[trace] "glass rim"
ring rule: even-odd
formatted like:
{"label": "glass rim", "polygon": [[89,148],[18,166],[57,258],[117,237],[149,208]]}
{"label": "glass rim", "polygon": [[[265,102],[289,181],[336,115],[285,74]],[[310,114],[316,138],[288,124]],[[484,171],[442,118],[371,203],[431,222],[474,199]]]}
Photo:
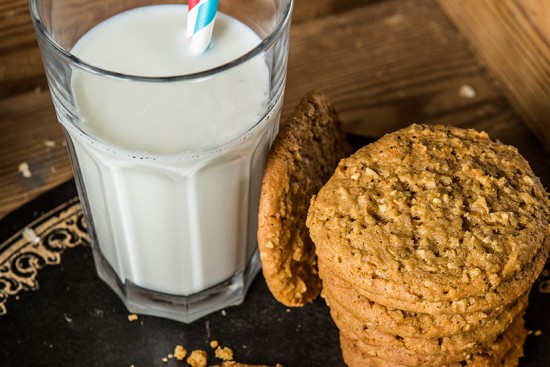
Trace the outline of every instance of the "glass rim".
{"label": "glass rim", "polygon": [[209,69],[194,73],[166,76],[145,76],[121,73],[104,69],[88,63],[77,57],[60,45],[47,30],[42,21],[37,6],[39,0],[30,0],[29,5],[31,17],[36,31],[39,36],[63,58],[73,65],[92,73],[119,79],[146,82],[172,82],[198,79],[210,76],[225,71],[242,64],[268,49],[272,44],[276,42],[290,20],[290,16],[293,3],[293,0],[281,0],[286,4],[279,19],[271,31],[261,42],[248,52],[224,64]]}

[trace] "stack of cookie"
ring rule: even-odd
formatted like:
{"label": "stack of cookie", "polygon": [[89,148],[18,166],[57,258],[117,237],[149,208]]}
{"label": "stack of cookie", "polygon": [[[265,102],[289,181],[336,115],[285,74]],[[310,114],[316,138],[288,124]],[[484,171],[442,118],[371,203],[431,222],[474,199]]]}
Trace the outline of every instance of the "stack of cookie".
{"label": "stack of cookie", "polygon": [[412,125],[408,128],[387,135],[342,161],[332,177],[312,201],[306,221],[315,244],[323,292],[339,330],[344,359],[349,366],[517,366],[527,332],[522,323],[529,290],[544,266],[550,246],[550,205],[547,194],[527,163],[514,148],[489,139],[487,134],[445,126]]}

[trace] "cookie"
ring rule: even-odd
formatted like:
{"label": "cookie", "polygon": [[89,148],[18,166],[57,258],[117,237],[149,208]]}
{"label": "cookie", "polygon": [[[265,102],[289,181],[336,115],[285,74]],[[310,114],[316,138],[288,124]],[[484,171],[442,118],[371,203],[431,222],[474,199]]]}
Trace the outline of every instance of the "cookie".
{"label": "cookie", "polygon": [[[455,363],[450,365],[440,366],[443,367],[517,367],[519,364],[519,360],[523,355],[522,343],[512,347],[500,360],[494,361],[490,357],[482,355],[477,355],[461,363]],[[352,347],[345,345],[346,341],[344,341],[342,345],[344,359],[348,367],[409,367],[407,366],[401,365],[375,357],[366,356],[354,350],[350,349]]]}
{"label": "cookie", "polygon": [[343,356],[348,367],[370,367],[394,367],[417,366],[460,367],[464,366],[475,367],[514,367],[518,365],[519,359],[523,354],[523,345],[527,335],[527,331],[524,326],[523,315],[521,314],[516,317],[512,323],[495,341],[478,352],[470,355],[463,359],[455,362],[439,364],[438,362],[421,355],[413,355],[405,356],[399,353],[392,353],[391,348],[374,348],[367,346],[359,340],[340,335],[340,338]]}
{"label": "cookie", "polygon": [[474,353],[488,344],[493,342],[509,325],[515,316],[523,313],[527,305],[527,296],[517,302],[516,313],[507,312],[501,314],[494,320],[488,320],[479,327],[472,330],[451,335],[429,338],[423,338],[411,336],[403,336],[396,332],[379,331],[375,326],[366,323],[340,305],[334,300],[329,303],[332,317],[342,334],[349,337],[358,339],[373,346],[389,347],[397,351],[427,355],[460,355],[464,356]]}
{"label": "cookie", "polygon": [[333,107],[325,95],[315,92],[305,95],[289,120],[281,129],[277,135],[268,156],[261,191],[258,221],[258,244],[263,266],[263,273],[271,293],[280,302],[288,306],[301,306],[317,297],[320,293],[321,283],[317,273],[317,264],[314,245],[310,238],[305,222],[310,200],[318,191],[333,173],[340,160],[351,153],[351,148],[345,139],[340,122]]}
{"label": "cookie", "polygon": [[487,134],[445,126],[412,125],[408,128],[387,135],[342,161],[334,174],[312,202],[307,219],[310,234],[316,245],[317,255],[345,279],[362,290],[377,302],[383,299],[395,300],[384,305],[407,310],[406,305],[421,305],[410,310],[427,313],[450,312],[468,312],[477,309],[488,309],[516,298],[528,289],[542,268],[539,260],[547,255],[548,249],[550,206],[547,193],[525,160],[514,147],[490,140]]}
{"label": "cookie", "polygon": [[[493,336],[505,329],[513,319],[527,304],[528,293],[524,294],[514,301],[501,307],[497,307],[486,312],[478,311],[470,313],[448,314],[432,314],[414,313],[386,307],[365,297],[357,292],[354,286],[339,278],[337,274],[322,266],[320,274],[324,283],[323,294],[331,308],[341,312],[351,313],[365,325],[385,333],[392,333],[401,338],[412,338],[435,339],[444,338],[482,328],[489,324],[495,329]],[[446,347],[443,341],[439,347]]]}
{"label": "cookie", "polygon": [[[379,294],[366,291],[358,282],[353,283],[355,291],[370,300],[381,304],[389,308],[395,308],[406,312],[430,314],[434,315],[482,312],[489,312],[494,309],[500,307],[513,301],[529,290],[544,267],[550,248],[550,236],[545,239],[542,247],[529,263],[524,266],[513,278],[507,280],[498,286],[495,290],[479,296],[451,301],[433,301],[425,299],[410,298],[406,295],[399,300],[400,295],[395,293]],[[333,255],[341,258],[332,262],[327,262],[325,257],[319,256],[320,268],[325,267],[329,268],[326,264],[330,264],[330,269],[348,282],[360,274],[352,273],[351,266],[345,267],[346,260],[351,260],[343,255]],[[355,260],[354,264],[359,263]]]}

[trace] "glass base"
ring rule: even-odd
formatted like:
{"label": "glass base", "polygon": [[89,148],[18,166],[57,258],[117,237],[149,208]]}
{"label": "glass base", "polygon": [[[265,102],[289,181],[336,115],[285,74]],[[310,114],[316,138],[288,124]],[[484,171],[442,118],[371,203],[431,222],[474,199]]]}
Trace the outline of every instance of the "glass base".
{"label": "glass base", "polygon": [[237,273],[232,277],[221,283],[198,293],[188,296],[180,296],[161,293],[142,288],[127,280],[123,284],[97,247],[92,246],[96,270],[100,278],[110,286],[124,303],[129,312],[166,318],[186,323],[190,323],[204,316],[227,307],[241,304],[244,300],[249,287],[261,268],[261,262],[258,250],[255,251],[244,271]]}

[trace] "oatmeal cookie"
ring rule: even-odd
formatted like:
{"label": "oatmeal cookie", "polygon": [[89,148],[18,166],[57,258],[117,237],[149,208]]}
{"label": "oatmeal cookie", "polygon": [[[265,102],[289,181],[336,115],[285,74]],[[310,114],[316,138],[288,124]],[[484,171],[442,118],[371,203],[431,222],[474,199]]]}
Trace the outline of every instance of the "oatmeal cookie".
{"label": "oatmeal cookie", "polygon": [[[330,302],[331,316],[343,335],[360,340],[373,346],[389,347],[396,351],[428,355],[464,355],[473,354],[494,341],[510,324],[517,315],[523,313],[527,305],[527,295],[517,303],[517,312],[511,312],[501,313],[494,321],[488,320],[479,327],[472,330],[451,335],[428,338],[424,338],[412,336],[403,336],[396,332],[381,331],[374,326],[366,323],[340,305],[334,300]],[[443,327],[441,330],[446,331]]]}
{"label": "oatmeal cookie", "polygon": [[351,148],[347,142],[334,108],[325,96],[316,92],[311,92],[304,97],[287,123],[282,127],[275,140],[268,156],[261,191],[258,222],[258,244],[263,266],[263,272],[270,290],[276,299],[287,306],[300,306],[315,299],[320,294],[321,282],[317,273],[316,255],[305,221],[310,200],[333,173],[341,158],[351,154]]}
{"label": "oatmeal cookie", "polygon": [[514,147],[490,140],[486,133],[445,126],[413,125],[383,137],[342,161],[332,177],[312,201],[307,221],[319,258],[328,263],[336,272],[370,296],[396,300],[394,307],[405,309],[404,304],[424,305],[423,312],[466,312],[476,310],[476,304],[487,309],[515,298],[527,290],[542,269],[541,259],[546,258],[550,233],[550,206],[547,193],[525,160]]}
{"label": "oatmeal cookie", "polygon": [[[386,294],[372,293],[364,289],[357,279],[354,284],[355,291],[370,300],[381,304],[386,307],[398,309],[408,312],[429,314],[433,315],[454,314],[481,312],[488,312],[512,302],[531,289],[532,285],[544,267],[550,248],[550,236],[545,239],[543,246],[529,263],[523,266],[522,270],[501,284],[493,291],[474,297],[449,301],[433,301],[426,299],[410,298],[408,294],[404,296],[394,293],[389,288]],[[319,267],[322,274],[323,268],[330,269],[341,278],[348,282],[352,279],[356,279],[362,274],[352,272],[353,264],[361,265],[356,261],[347,267],[343,266],[347,261],[342,258],[350,259],[343,255],[338,260],[331,262],[319,254]],[[342,254],[346,253],[345,249]]]}
{"label": "oatmeal cookie", "polygon": [[445,364],[439,364],[433,360],[421,355],[413,355],[393,354],[390,348],[383,349],[370,347],[356,339],[346,337],[341,335],[340,339],[344,360],[349,367],[406,367],[421,366],[456,367],[517,367],[519,359],[523,354],[523,345],[527,335],[527,331],[524,326],[523,315],[518,315],[507,329],[494,342],[477,353],[471,354],[462,360]]}
{"label": "oatmeal cookie", "polygon": [[[498,334],[506,328],[517,314],[527,306],[528,292],[508,304],[494,308],[486,312],[478,311],[469,313],[447,314],[430,314],[409,312],[398,309],[386,307],[365,297],[357,292],[355,287],[338,277],[338,275],[325,267],[321,267],[320,275],[324,282],[323,295],[326,299],[331,309],[335,309],[338,311],[351,313],[365,325],[385,333],[393,333],[402,337],[430,339],[450,337],[454,335],[472,331],[486,327],[488,323],[494,331],[494,335]],[[445,347],[443,341],[441,347]]]}

